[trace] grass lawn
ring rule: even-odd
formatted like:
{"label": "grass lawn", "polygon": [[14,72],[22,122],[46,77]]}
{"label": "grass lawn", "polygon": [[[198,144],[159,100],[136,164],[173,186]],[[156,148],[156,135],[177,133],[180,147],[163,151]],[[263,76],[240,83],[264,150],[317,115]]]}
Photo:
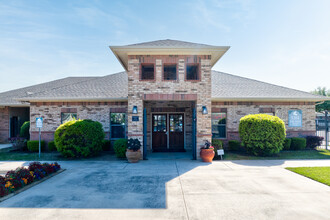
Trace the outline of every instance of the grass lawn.
{"label": "grass lawn", "polygon": [[289,167],[285,169],[287,169],[294,172],[309,178],[319,182],[327,185],[330,186],[330,167],[299,167],[295,168]]}
{"label": "grass lawn", "polygon": [[39,160],[39,155],[38,153],[26,152],[16,151],[13,151],[9,152],[0,152],[0,161],[55,161],[76,160],[112,160],[117,158],[112,154],[114,153],[106,152],[101,152],[100,155],[88,158],[78,158],[80,159],[74,158],[67,158],[63,157],[60,153],[56,152],[47,152],[41,153],[41,157]]}
{"label": "grass lawn", "polygon": [[330,159],[330,151],[328,150],[302,150],[300,151],[283,151],[276,155],[267,157],[264,157],[249,155],[245,153],[231,152],[225,152],[224,160],[264,160],[271,159],[275,160],[276,159]]}

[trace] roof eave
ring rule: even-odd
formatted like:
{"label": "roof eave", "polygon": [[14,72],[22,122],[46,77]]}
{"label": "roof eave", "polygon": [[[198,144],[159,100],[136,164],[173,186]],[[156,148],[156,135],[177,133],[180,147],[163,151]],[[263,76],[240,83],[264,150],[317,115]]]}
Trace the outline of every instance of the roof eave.
{"label": "roof eave", "polygon": [[295,101],[304,102],[314,102],[325,101],[325,99],[306,98],[289,97],[285,98],[271,97],[251,97],[225,97],[227,98],[213,97],[215,98],[211,98],[211,101],[250,101],[254,101],[273,102],[277,102],[275,101],[282,102],[291,102]]}
{"label": "roof eave", "polygon": [[128,99],[127,97],[109,98],[106,97],[102,98],[65,98],[57,97],[55,98],[33,98],[25,99],[27,98],[18,99],[19,101],[34,102],[75,102],[79,101],[84,102],[95,102],[102,101],[100,102],[111,101],[127,101]]}
{"label": "roof eave", "polygon": [[134,47],[134,48],[123,46],[109,46],[109,47],[126,71],[128,71],[128,61],[127,56],[130,55],[212,55],[211,60],[211,67],[213,67],[218,60],[229,50],[230,46],[224,46],[202,47],[191,48],[181,47]]}

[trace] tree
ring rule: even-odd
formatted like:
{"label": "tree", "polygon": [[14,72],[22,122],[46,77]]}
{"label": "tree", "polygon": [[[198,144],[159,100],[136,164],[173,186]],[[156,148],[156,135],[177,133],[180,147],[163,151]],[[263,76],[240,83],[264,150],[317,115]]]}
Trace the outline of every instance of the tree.
{"label": "tree", "polygon": [[[327,91],[326,87],[317,87],[317,89],[315,89],[315,90],[310,93],[312,93],[317,95],[328,96],[330,97],[330,89],[328,90]],[[330,101],[325,101],[321,103],[316,105],[316,110],[317,112],[321,112],[325,110],[326,110],[330,111]]]}

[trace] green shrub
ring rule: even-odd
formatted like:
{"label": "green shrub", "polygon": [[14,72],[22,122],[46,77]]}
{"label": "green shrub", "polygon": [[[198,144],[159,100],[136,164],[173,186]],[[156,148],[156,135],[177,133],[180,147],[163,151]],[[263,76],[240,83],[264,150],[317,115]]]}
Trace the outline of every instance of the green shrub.
{"label": "green shrub", "polygon": [[306,139],[304,138],[294,137],[292,138],[291,139],[291,150],[304,150],[306,147]]}
{"label": "green shrub", "polygon": [[[32,141],[27,141],[27,147],[29,151],[34,152],[39,152],[39,141],[37,140],[30,140]],[[40,145],[41,143],[41,151],[44,151],[45,145],[45,141],[41,140]]]}
{"label": "green shrub", "polygon": [[264,114],[256,114],[254,115],[247,115],[240,119],[239,130],[240,138],[242,142],[242,146],[246,148],[247,152],[251,153],[255,155],[266,156],[278,153],[283,147],[284,140],[286,135],[285,124],[280,118],[276,116],[272,116]]}
{"label": "green shrub", "polygon": [[20,137],[25,138],[29,140],[30,138],[30,131],[29,133],[30,127],[30,121],[25,121],[27,122],[24,122],[20,129]]}
{"label": "green shrub", "polygon": [[214,148],[215,155],[216,157],[219,156],[217,152],[217,150],[222,149],[223,149],[223,142],[220,140],[216,139],[212,139],[212,145]]}
{"label": "green shrub", "polygon": [[51,151],[56,151],[56,149],[57,151],[56,146],[54,141],[50,141],[49,143],[48,141],[48,150]]}
{"label": "green shrub", "polygon": [[114,149],[115,153],[118,158],[125,158],[126,156],[126,152],[128,141],[127,139],[119,139],[114,142]]}
{"label": "green shrub", "polygon": [[285,138],[283,145],[283,150],[290,150],[291,146],[291,138]]}
{"label": "green shrub", "polygon": [[235,140],[229,140],[228,143],[229,151],[240,151],[242,150],[241,143],[239,141]]}
{"label": "green shrub", "polygon": [[102,124],[98,122],[90,120],[73,120],[65,123],[61,125],[56,129],[54,137],[57,150],[65,157],[88,157],[96,154],[102,151],[102,142],[105,136],[103,131]]}
{"label": "green shrub", "polygon": [[102,143],[102,150],[105,151],[110,151],[111,149],[111,141],[109,140],[103,140]]}

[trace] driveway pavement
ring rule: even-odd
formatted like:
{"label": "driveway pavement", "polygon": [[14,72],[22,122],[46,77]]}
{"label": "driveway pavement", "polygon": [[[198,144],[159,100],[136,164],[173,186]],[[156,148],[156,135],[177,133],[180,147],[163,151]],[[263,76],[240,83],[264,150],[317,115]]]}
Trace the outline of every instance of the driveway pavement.
{"label": "driveway pavement", "polygon": [[[67,170],[5,201],[0,204],[0,219],[122,219],[284,219],[330,219],[330,187],[296,174],[284,169],[284,167],[307,166],[330,166],[330,160],[289,160],[217,161],[210,164],[179,157],[166,159],[159,157],[133,164],[129,164],[124,161],[65,161],[59,163]],[[29,163],[19,162],[0,162],[0,170],[15,168],[20,165],[25,165]]]}

